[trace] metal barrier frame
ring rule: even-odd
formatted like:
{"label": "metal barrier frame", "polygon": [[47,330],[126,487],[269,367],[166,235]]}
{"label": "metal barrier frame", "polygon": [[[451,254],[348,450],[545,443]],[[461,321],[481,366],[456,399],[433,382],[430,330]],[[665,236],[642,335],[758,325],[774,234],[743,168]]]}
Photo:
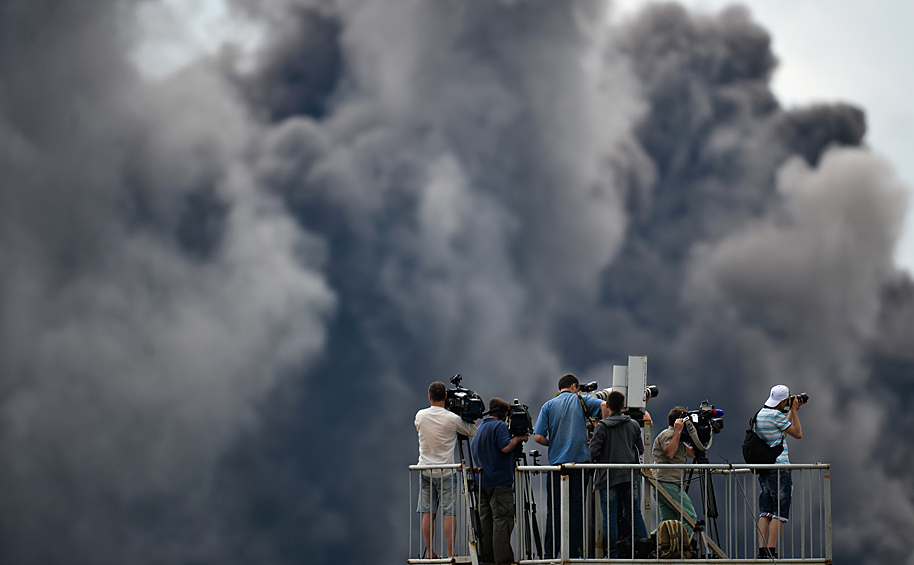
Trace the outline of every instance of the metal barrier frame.
{"label": "metal barrier frame", "polygon": [[[757,521],[756,503],[758,494],[758,483],[752,480],[752,491],[741,493],[748,502],[749,510],[743,505],[743,536],[728,534],[727,540],[721,540],[722,548],[708,547],[716,552],[715,559],[642,560],[587,556],[571,559],[570,554],[570,519],[568,511],[570,496],[570,484],[567,474],[560,477],[558,497],[553,502],[555,512],[559,512],[558,554],[555,558],[523,559],[520,550],[527,542],[528,530],[524,513],[524,473],[548,474],[573,469],[621,469],[638,470],[647,488],[641,490],[641,509],[648,524],[652,524],[652,502],[657,498],[644,495],[654,489],[665,494],[663,489],[657,490],[652,478],[652,469],[708,470],[715,475],[740,475],[759,470],[777,470],[784,469],[809,471],[799,475],[799,496],[794,495],[794,504],[798,504],[799,524],[799,557],[779,558],[776,563],[832,565],[832,539],[830,465],[825,463],[780,465],[706,464],[586,464],[519,466],[515,467],[515,507],[516,517],[514,532],[517,562],[522,565],[559,564],[607,564],[612,563],[645,564],[706,563],[720,565],[728,563],[773,563],[769,560],[755,559],[753,542],[749,544],[750,555],[746,556],[746,543],[751,534],[746,534]],[[459,528],[454,540],[454,557],[424,558],[408,558],[407,563],[418,565],[449,563],[468,563],[478,565],[477,544],[469,518],[470,513],[466,469],[460,464],[446,465],[410,465],[410,523],[418,515],[413,497],[417,486],[413,484],[414,472],[451,469],[460,474],[461,497],[464,503],[458,505],[463,513],[463,529]],[[735,488],[739,483],[728,480],[725,502],[733,505],[721,509],[721,514],[732,516],[732,522],[738,525],[740,517]],[[805,479],[815,471],[820,471],[819,490],[815,493]],[[814,493],[818,503],[818,532],[812,529]],[[795,527],[782,532],[781,536],[789,535],[793,546]],[[413,527],[409,527],[409,552],[413,551]],[[811,546],[817,539],[820,545],[817,551]],[[423,542],[419,518],[420,550]],[[459,513],[454,513],[459,526]],[[733,556],[742,550],[742,557]],[[462,533],[464,540],[457,539]]]}

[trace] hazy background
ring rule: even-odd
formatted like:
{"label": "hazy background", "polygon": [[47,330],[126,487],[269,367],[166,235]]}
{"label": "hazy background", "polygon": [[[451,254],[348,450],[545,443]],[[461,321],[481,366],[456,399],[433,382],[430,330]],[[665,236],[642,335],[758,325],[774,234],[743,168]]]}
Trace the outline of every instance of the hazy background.
{"label": "hazy background", "polygon": [[[841,562],[913,564],[906,535],[914,526],[910,400],[914,397],[914,284],[898,255],[910,190],[881,148],[871,149],[866,108],[834,91],[822,102],[781,99],[772,84],[782,55],[765,27],[745,7],[706,8],[597,1],[311,0],[168,2],[11,0],[0,7],[0,449],[0,561],[12,563],[259,563],[402,562],[406,557],[407,466],[418,456],[412,415],[427,404],[426,385],[458,372],[485,397],[519,398],[537,411],[564,371],[608,384],[611,367],[632,354],[648,354],[650,381],[662,388],[655,412],[708,399],[728,413],[714,456],[736,459],[744,422],[776,382],[809,392],[813,401],[803,410],[804,440],[791,445],[792,460],[832,462],[835,554]],[[831,65],[842,54],[822,52]]]}

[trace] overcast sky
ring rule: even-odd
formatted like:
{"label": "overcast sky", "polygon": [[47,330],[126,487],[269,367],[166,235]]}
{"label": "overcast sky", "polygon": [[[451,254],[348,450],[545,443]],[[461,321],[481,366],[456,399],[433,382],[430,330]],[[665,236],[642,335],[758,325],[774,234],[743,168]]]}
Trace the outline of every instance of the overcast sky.
{"label": "overcast sky", "polygon": [[[914,20],[914,2],[907,0],[828,0],[742,0],[741,4],[748,6],[755,20],[771,33],[774,51],[781,61],[773,81],[775,91],[785,106],[834,101],[850,102],[865,109],[868,123],[867,142],[881,155],[888,159],[907,187],[914,187],[914,164],[909,155],[914,139],[914,39],[910,30]],[[165,0],[162,5],[148,4],[147,31],[153,38],[139,54],[144,65],[155,72],[167,72],[192,58],[194,52],[215,51],[222,40],[255,43],[258,30],[232,19],[221,0],[199,0],[185,1]],[[914,273],[914,214],[909,213],[896,255],[898,265]],[[681,0],[689,9],[713,13],[737,2],[726,0]],[[616,0],[616,17],[625,18],[650,2],[646,0]]]}
{"label": "overcast sky", "polygon": [[[857,105],[866,110],[868,126],[867,140],[871,147],[888,159],[909,189],[914,186],[914,164],[910,155],[914,140],[914,38],[910,30],[914,20],[914,3],[909,0],[874,0],[867,2],[852,0],[745,0],[738,2],[749,7],[755,20],[770,32],[773,40],[773,50],[781,60],[772,85],[783,104],[789,106],[821,101],[846,101]],[[895,254],[899,265],[914,273],[914,214],[908,212],[905,231]],[[680,0],[693,10],[715,12],[736,2],[724,0]],[[646,0],[617,0],[618,14],[624,17],[650,2]]]}

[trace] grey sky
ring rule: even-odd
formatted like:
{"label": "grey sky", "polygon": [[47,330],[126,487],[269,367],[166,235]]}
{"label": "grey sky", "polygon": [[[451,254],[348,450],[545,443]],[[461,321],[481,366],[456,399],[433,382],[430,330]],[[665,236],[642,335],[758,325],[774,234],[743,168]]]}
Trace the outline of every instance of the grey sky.
{"label": "grey sky", "polygon": [[[909,32],[914,19],[914,2],[903,0],[876,0],[864,3],[854,0],[741,0],[680,0],[682,4],[693,10],[714,13],[735,2],[748,6],[754,17],[772,36],[774,53],[781,59],[773,81],[774,91],[785,106],[836,101],[850,102],[866,110],[868,128],[867,143],[886,158],[907,187],[914,187],[914,162],[909,157],[910,148],[914,146],[914,79],[914,36]],[[197,0],[190,2],[166,0],[161,4],[147,4],[147,32],[150,39],[137,55],[149,72],[165,73],[190,60],[199,52],[215,52],[223,40],[251,44],[257,43],[259,30],[248,22],[231,18],[222,0]],[[914,214],[908,213],[895,256],[899,267],[914,273]],[[616,0],[616,18],[626,18],[651,1],[647,0]]]}
{"label": "grey sky", "polygon": [[[914,185],[914,163],[909,156],[914,143],[914,39],[910,29],[914,19],[914,3],[906,0],[875,0],[869,3],[850,0],[743,0],[738,3],[748,6],[754,17],[772,35],[773,49],[780,60],[773,82],[774,90],[784,105],[789,106],[824,101],[850,102],[866,110],[868,129],[866,140],[870,146],[887,159],[909,189]],[[914,214],[908,212],[904,232],[896,252],[896,263],[910,272],[914,271]],[[725,0],[680,0],[689,9],[713,13],[736,2]],[[623,18],[650,2],[646,0],[617,0],[618,15]]]}

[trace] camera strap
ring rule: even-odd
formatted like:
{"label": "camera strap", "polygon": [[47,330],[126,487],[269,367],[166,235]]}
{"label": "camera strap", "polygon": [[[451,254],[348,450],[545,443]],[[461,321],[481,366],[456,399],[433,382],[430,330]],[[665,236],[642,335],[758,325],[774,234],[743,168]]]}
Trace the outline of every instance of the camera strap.
{"label": "camera strap", "polygon": [[582,396],[578,392],[577,396],[580,402],[584,414],[585,422],[588,434],[588,438],[592,437],[597,423],[597,418],[589,415],[584,401]]}

